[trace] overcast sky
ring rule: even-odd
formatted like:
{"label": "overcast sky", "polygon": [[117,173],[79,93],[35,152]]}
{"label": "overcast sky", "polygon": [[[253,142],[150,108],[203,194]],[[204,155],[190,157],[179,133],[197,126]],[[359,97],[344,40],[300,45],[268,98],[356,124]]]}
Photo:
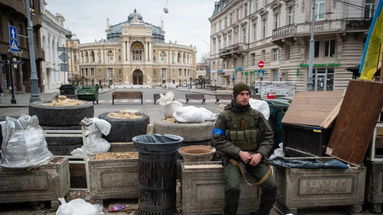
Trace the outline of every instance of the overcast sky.
{"label": "overcast sky", "polygon": [[[65,18],[65,27],[75,33],[82,43],[92,42],[106,37],[105,31],[106,29],[106,19],[109,18],[111,24],[113,25],[127,20],[129,14],[133,12],[135,8],[142,16],[144,21],[155,25],[160,26],[161,18],[164,20],[165,40],[167,42],[171,41],[186,45],[192,45],[197,47],[197,61],[199,62],[202,55],[209,52],[210,47],[209,43],[210,33],[210,23],[208,19],[212,14],[215,0],[46,0],[47,4],[46,8],[54,14],[61,13]],[[168,14],[165,14],[163,9],[167,3]]]}

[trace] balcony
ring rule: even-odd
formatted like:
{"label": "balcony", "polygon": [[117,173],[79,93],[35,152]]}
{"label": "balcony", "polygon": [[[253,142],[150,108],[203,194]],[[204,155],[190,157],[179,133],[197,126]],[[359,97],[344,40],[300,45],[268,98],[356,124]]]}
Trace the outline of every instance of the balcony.
{"label": "balcony", "polygon": [[273,30],[272,35],[273,40],[281,39],[283,38],[290,37],[294,35],[296,31],[296,26],[294,25],[287,25],[285,26],[284,26],[277,28]]}
{"label": "balcony", "polygon": [[371,20],[370,18],[358,17],[356,18],[345,18],[345,30],[348,31],[352,31],[356,30],[357,31],[364,30],[368,30],[370,26],[371,22]]}
{"label": "balcony", "polygon": [[231,45],[221,49],[219,49],[219,57],[223,58],[228,57],[232,55],[241,55],[245,52],[247,48],[245,44],[246,43],[237,43],[232,45]]}

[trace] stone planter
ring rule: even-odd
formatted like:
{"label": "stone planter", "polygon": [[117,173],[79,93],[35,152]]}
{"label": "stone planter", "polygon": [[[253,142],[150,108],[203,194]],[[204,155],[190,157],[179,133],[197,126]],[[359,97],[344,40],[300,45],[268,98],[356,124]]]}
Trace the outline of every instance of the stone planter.
{"label": "stone planter", "polygon": [[41,201],[51,201],[51,205],[53,208],[59,206],[58,198],[66,196],[69,192],[69,165],[68,158],[62,157],[54,157],[49,163],[33,169],[14,169],[0,168],[0,203],[30,202]]}
{"label": "stone planter", "polygon": [[98,200],[105,199],[132,198],[138,198],[138,159],[127,159],[105,160],[95,160],[95,157],[90,157],[88,161],[89,179],[89,189],[91,197]]}
{"label": "stone planter", "polygon": [[382,213],[383,209],[383,162],[371,161],[367,161],[367,170],[366,191],[366,200],[367,206],[371,212],[376,213]]}
{"label": "stone planter", "polygon": [[[219,162],[210,161],[212,162],[194,163],[181,163],[182,174],[181,187],[182,214],[186,215],[193,214],[214,214],[219,213],[223,214],[224,202],[224,191],[225,183],[223,173],[223,165]],[[242,179],[241,186],[241,190],[247,192],[241,192],[238,213],[244,213],[255,212],[259,209],[260,191],[257,186],[248,186]]]}
{"label": "stone planter", "polygon": [[278,209],[285,213],[290,213],[297,214],[297,209],[306,208],[330,206],[345,206],[349,205],[352,213],[360,213],[362,209],[361,205],[363,205],[365,188],[366,167],[352,167],[348,169],[306,169],[290,168],[276,167],[275,172],[278,189],[277,201]]}
{"label": "stone planter", "polygon": [[191,146],[187,146],[181,147],[178,151],[178,152],[182,157],[185,162],[202,162],[211,161],[213,156],[216,151],[215,148],[211,147],[212,146],[197,145],[193,145]]}

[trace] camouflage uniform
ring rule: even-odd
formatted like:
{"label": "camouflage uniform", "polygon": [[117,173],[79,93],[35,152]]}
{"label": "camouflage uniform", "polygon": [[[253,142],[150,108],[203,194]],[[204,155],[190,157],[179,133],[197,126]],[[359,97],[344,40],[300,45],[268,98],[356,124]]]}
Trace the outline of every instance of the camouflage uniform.
{"label": "camouflage uniform", "polygon": [[[249,105],[243,106],[238,104],[233,100],[217,118],[213,132],[212,142],[214,147],[223,154],[224,164],[224,174],[226,182],[225,193],[225,203],[224,214],[236,214],[240,192],[240,179],[241,175],[239,169],[235,166],[228,162],[228,159],[236,159],[246,170],[252,176],[258,181],[265,175],[268,170],[268,165],[262,161],[256,166],[252,166],[248,164],[244,164],[239,157],[240,150],[252,153],[260,153],[264,158],[268,157],[273,145],[273,133],[271,128],[267,121],[261,113],[253,109]],[[258,212],[261,215],[268,215],[275,201],[277,188],[274,181],[274,177],[271,175],[261,186],[262,191],[260,208]]]}

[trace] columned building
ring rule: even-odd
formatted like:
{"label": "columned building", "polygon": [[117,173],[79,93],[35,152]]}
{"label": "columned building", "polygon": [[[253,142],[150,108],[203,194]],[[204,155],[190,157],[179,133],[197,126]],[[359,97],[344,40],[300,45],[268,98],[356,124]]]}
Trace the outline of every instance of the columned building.
{"label": "columned building", "polygon": [[57,13],[54,15],[44,7],[47,4],[43,0],[42,22],[41,35],[41,43],[43,51],[44,51],[45,61],[42,62],[42,74],[41,78],[44,86],[44,90],[50,90],[59,88],[61,84],[68,83],[68,72],[61,66],[65,63],[58,57],[64,52],[63,48],[66,48],[66,44],[67,36],[71,34],[71,32],[64,28],[64,19],[63,15]]}
{"label": "columned building", "polygon": [[78,54],[80,74],[85,80],[85,84],[116,85],[159,85],[163,83],[168,83],[180,85],[187,82],[191,77],[194,81],[196,70],[196,48],[192,46],[181,45],[174,42],[165,43],[165,38],[163,29],[157,26],[144,22],[142,16],[135,11],[128,16],[128,20],[111,26],[107,20],[107,39],[92,43],[79,44]]}
{"label": "columned building", "polygon": [[[217,83],[231,87],[235,82],[245,82],[252,85],[261,78],[263,72],[259,72],[258,63],[261,59],[265,63],[263,80],[270,81],[294,81],[298,91],[306,90],[307,80],[312,0],[221,0],[216,2],[213,14],[210,19],[211,25],[211,64],[212,80],[217,80]],[[351,5],[344,1],[322,0],[316,0],[316,20],[314,28],[314,35],[315,43],[313,76],[314,90],[319,91],[338,90],[346,88],[350,79],[352,79],[352,73],[347,71],[346,68],[355,66],[360,63],[363,46],[377,0],[355,0]]]}

